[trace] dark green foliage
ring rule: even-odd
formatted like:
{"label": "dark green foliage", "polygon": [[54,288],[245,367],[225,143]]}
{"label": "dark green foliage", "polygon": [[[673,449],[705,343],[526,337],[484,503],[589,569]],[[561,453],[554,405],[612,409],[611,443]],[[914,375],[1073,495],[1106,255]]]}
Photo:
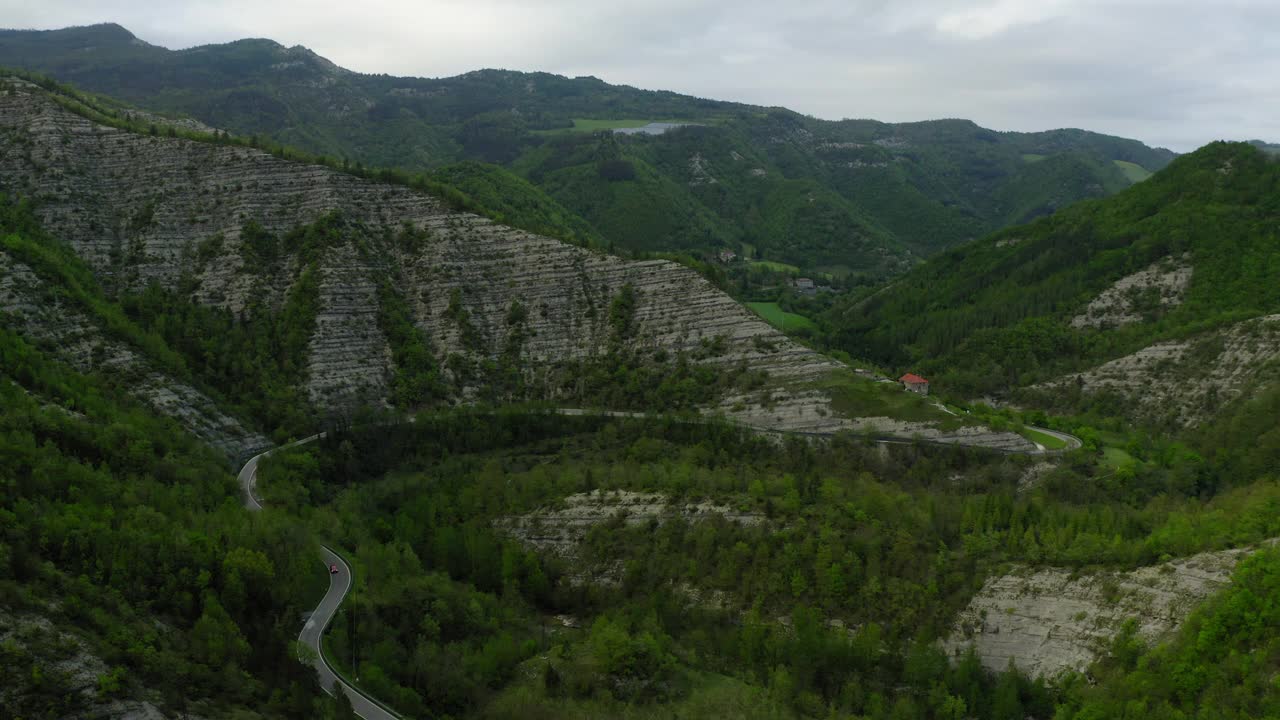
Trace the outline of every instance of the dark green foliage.
{"label": "dark green foliage", "polygon": [[570,398],[572,402],[592,407],[661,412],[690,411],[712,404],[730,390],[758,390],[765,386],[767,377],[764,373],[750,370],[745,363],[726,368],[698,361],[723,352],[722,341],[707,340],[701,349],[694,353],[679,352],[672,354],[663,349],[650,351],[614,343],[607,353],[593,358],[562,362],[553,372],[554,396]]}
{"label": "dark green foliage", "polygon": [[464,193],[476,204],[488,209],[486,213],[496,221],[512,225],[588,247],[603,246],[603,241],[598,232],[578,215],[558,203],[534,185],[505,169],[475,162],[464,162],[433,170],[430,175],[435,180]]}
{"label": "dark green foliage", "polygon": [[[720,220],[688,194],[687,187],[677,179],[666,176],[657,168],[634,157],[621,158],[612,137],[564,146],[549,144],[550,152],[567,152],[571,157],[554,157],[525,171],[544,191],[563,205],[581,216],[618,250],[647,251],[713,247],[728,243],[732,238]],[[616,177],[612,181],[601,178],[600,163],[629,165],[631,178]]]}
{"label": "dark green foliage", "polygon": [[396,369],[396,374],[392,387],[392,393],[395,404],[400,408],[410,409],[419,407],[444,396],[444,389],[434,354],[427,338],[413,322],[410,311],[403,297],[387,279],[379,285],[379,326],[388,339]]}
{"label": "dark green foliage", "polygon": [[634,166],[628,161],[620,159],[614,159],[610,160],[603,160],[598,163],[598,172],[601,178],[609,182],[618,182],[634,180],[636,177]]}
{"label": "dark green foliage", "polygon": [[241,231],[241,254],[245,267],[255,272],[262,273],[270,273],[280,256],[280,244],[278,238],[264,229],[255,221],[250,221],[244,225]]}
{"label": "dark green foliage", "polygon": [[[483,706],[485,692],[512,677],[506,658],[546,653],[535,617],[566,613],[588,618],[584,634],[552,634],[554,667],[542,667],[538,682],[547,698],[607,698],[620,703],[667,703],[685,696],[694,671],[732,674],[769,689],[770,696],[806,715],[825,715],[828,709],[881,717],[894,705],[909,704],[909,717],[1017,717],[1050,713],[1053,700],[1042,685],[1013,674],[994,681],[969,657],[954,665],[921,633],[937,633],[1002,553],[994,537],[1003,536],[999,490],[963,502],[958,494],[943,500],[925,484],[905,493],[873,478],[887,474],[926,484],[948,467],[977,470],[983,463],[963,453],[885,455],[854,441],[811,447],[799,441],[780,447],[729,426],[612,419],[506,411],[481,414],[419,415],[414,424],[337,434],[317,448],[274,457],[262,467],[262,487],[273,503],[289,508],[302,500],[339,507],[346,544],[360,547],[369,589],[356,610],[362,640],[355,650],[362,673],[412,712]],[[620,586],[586,590],[565,581],[568,567],[551,557],[535,555],[494,529],[506,518],[594,488],[663,491],[681,505],[699,498],[732,503],[741,511],[767,514],[769,526],[744,526],[717,517],[632,524],[620,518],[591,528],[573,572],[620,568]],[[671,587],[688,587],[727,598],[724,612],[706,608]],[[828,616],[862,627],[853,634],[827,628]],[[464,618],[451,613],[468,603],[473,607]],[[443,575],[475,589],[465,591],[445,581]],[[992,483],[1001,471],[987,467]]]}
{"label": "dark green foliage", "polygon": [[[100,378],[80,375],[45,357],[7,329],[0,328],[0,559],[0,606],[9,617],[40,617],[53,623],[46,630],[37,625],[0,645],[0,692],[6,711],[16,717],[59,717],[84,710],[85,699],[72,692],[62,668],[84,648],[112,668],[98,679],[98,695],[135,697],[140,687],[160,691],[159,702],[172,713],[183,712],[191,703],[212,701],[214,707],[248,706],[277,716],[312,717],[317,690],[310,671],[292,659],[290,648],[296,629],[292,620],[310,598],[298,596],[314,566],[311,544],[294,523],[280,516],[252,522],[234,499],[239,494],[222,460],[167,420],[134,403]],[[59,634],[71,633],[71,645]]]}
{"label": "dark green foliage", "polygon": [[456,287],[451,290],[449,302],[445,311],[445,316],[454,322],[461,336],[463,346],[473,352],[483,352],[485,348],[485,338],[471,320],[470,313],[462,306],[462,290]]}
{"label": "dark green foliage", "polygon": [[634,321],[637,300],[635,288],[628,282],[619,291],[610,304],[608,320],[611,328],[613,342],[617,344],[625,343],[634,337]]}

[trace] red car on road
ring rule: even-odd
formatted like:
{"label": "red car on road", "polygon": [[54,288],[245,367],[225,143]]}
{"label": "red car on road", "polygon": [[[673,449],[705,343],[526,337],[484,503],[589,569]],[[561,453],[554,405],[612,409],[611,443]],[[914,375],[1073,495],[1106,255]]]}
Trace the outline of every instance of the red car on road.
{"label": "red car on road", "polygon": [[335,564],[331,564],[329,567],[329,572],[332,574],[337,574],[339,573],[338,566]]}

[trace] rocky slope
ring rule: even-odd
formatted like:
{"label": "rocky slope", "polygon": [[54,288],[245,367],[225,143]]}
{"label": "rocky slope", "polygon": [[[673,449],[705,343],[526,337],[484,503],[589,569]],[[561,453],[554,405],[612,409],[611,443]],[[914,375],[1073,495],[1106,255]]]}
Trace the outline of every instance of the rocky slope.
{"label": "rocky slope", "polygon": [[1128,414],[1132,419],[1191,427],[1209,420],[1223,407],[1275,378],[1275,361],[1280,359],[1280,315],[1270,315],[1233,324],[1218,330],[1184,339],[1156,343],[1082,373],[1073,373],[1037,387],[1052,392],[1073,386],[1086,393],[1112,393],[1122,398]]}
{"label": "rocky slope", "polygon": [[1085,310],[1071,319],[1071,326],[1079,328],[1088,327],[1101,328],[1121,326],[1142,321],[1143,304],[1162,310],[1181,305],[1192,276],[1193,269],[1189,264],[1190,258],[1184,255],[1181,259],[1165,258],[1138,272],[1122,278],[1091,301]]}
{"label": "rocky slope", "polygon": [[[407,188],[370,182],[330,169],[283,160],[255,149],[136,134],[98,125],[61,107],[37,88],[18,86],[0,97],[0,190],[38,200],[37,213],[48,232],[69,242],[110,289],[139,289],[150,283],[187,288],[201,302],[244,313],[255,301],[278,306],[289,292],[305,259],[301,250],[287,248],[281,262],[265,267],[245,245],[244,230],[250,220],[277,237],[339,211],[345,222],[343,235],[317,252],[320,283],[317,327],[309,348],[307,390],[320,407],[338,408],[384,394],[394,370],[388,341],[375,320],[379,284],[388,280],[408,302],[415,320],[441,360],[455,356],[478,362],[495,359],[513,340],[508,316],[516,303],[528,311],[519,343],[522,370],[534,379],[562,361],[602,353],[609,341],[608,306],[626,284],[636,292],[634,346],[692,353],[714,342],[721,350],[704,361],[765,371],[770,379],[765,390],[724,398],[719,409],[740,420],[773,429],[825,432],[857,427],[857,421],[839,417],[814,382],[845,371],[842,366],[787,339],[691,271],[667,261],[629,262],[493,223],[485,218],[452,210],[436,198]],[[458,377],[457,397],[475,391]],[[929,433],[928,422],[908,429]]]}
{"label": "rocky slope", "polygon": [[986,667],[994,671],[1004,670],[1010,662],[1031,676],[1053,677],[1070,670],[1082,671],[1101,654],[1126,621],[1135,621],[1137,634],[1147,642],[1166,636],[1178,628],[1195,606],[1226,585],[1237,562],[1249,552],[1247,548],[1200,554],[1127,573],[1083,574],[1062,568],[1018,569],[990,580],[957,619],[944,644],[950,653],[959,653],[972,645]]}
{"label": "rocky slope", "polygon": [[546,507],[527,514],[503,519],[495,525],[524,544],[540,551],[571,558],[576,557],[577,549],[591,528],[617,517],[629,527],[676,518],[691,522],[717,517],[746,526],[759,525],[767,521],[763,515],[705,501],[698,502],[676,503],[662,493],[648,493],[619,490],[596,490],[588,493],[578,493],[567,496],[556,506]]}

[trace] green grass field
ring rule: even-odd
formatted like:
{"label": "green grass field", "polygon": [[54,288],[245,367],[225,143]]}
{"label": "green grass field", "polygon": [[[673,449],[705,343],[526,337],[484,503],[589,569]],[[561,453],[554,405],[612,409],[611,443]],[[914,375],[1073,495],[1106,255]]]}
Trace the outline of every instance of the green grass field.
{"label": "green grass field", "polygon": [[796,330],[804,328],[813,329],[817,328],[816,324],[807,317],[785,311],[777,303],[751,302],[745,304],[773,326],[783,331]]}
{"label": "green grass field", "polygon": [[1032,154],[1028,153],[1021,156],[1024,161],[1030,163],[1038,162],[1046,158],[1046,156],[1042,154]]}
{"label": "green grass field", "polygon": [[1023,428],[1022,434],[1029,439],[1043,446],[1048,450],[1057,450],[1067,448],[1067,443],[1059,438],[1031,428]]}
{"label": "green grass field", "polygon": [[1123,449],[1112,447],[1103,447],[1102,464],[1117,469],[1136,466],[1138,461],[1131,455]]}
{"label": "green grass field", "polygon": [[939,429],[950,430],[978,423],[968,416],[953,416],[940,409],[928,398],[906,391],[897,383],[878,382],[851,375],[837,374],[821,385],[832,397],[832,406],[837,412],[850,417],[885,417],[903,421],[934,422]]}
{"label": "green grass field", "polygon": [[1119,167],[1128,179],[1134,183],[1140,182],[1150,177],[1152,173],[1141,166],[1131,162],[1119,160],[1113,160],[1114,164]]}
{"label": "green grass field", "polygon": [[758,268],[771,271],[798,274],[800,273],[800,268],[794,265],[772,261],[753,261],[749,264],[754,268]]}

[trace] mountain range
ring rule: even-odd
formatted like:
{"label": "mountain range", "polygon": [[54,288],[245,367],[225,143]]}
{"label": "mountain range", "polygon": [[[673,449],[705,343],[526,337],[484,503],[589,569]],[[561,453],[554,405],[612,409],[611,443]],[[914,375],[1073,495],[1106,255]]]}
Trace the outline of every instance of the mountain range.
{"label": "mountain range", "polygon": [[[451,167],[464,160],[501,165],[535,186],[618,251],[711,253],[727,248],[750,260],[773,262],[751,267],[764,271],[790,265],[798,271],[871,282],[901,272],[923,257],[1000,228],[1048,214],[1077,200],[1107,196],[1164,167],[1174,154],[1129,140],[1078,130],[1019,133],[990,131],[963,119],[894,124],[865,120],[823,121],[780,108],[752,106],[606,84],[596,78],[491,70],[438,79],[365,75],[346,70],[302,47],[287,48],[268,40],[247,40],[175,51],[147,44],[116,24],[51,31],[0,31],[0,65],[32,69],[151,110],[189,116],[209,126],[371,166],[440,174],[466,192],[471,182],[488,185],[483,174]],[[674,121],[674,128],[655,135],[611,132],[655,121]]]}

